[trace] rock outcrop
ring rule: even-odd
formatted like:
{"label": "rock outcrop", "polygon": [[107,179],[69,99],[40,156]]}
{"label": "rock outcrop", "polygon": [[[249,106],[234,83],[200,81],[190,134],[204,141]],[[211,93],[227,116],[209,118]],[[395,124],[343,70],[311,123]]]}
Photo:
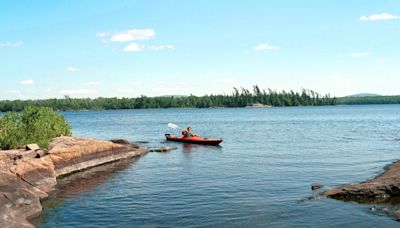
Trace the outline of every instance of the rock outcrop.
{"label": "rock outcrop", "polygon": [[358,184],[351,184],[343,186],[344,187],[329,190],[323,193],[325,196],[337,199],[349,200],[358,201],[372,201],[370,202],[385,201],[391,197],[395,197],[400,196],[400,160],[387,167],[386,171],[382,174],[371,180],[366,181]]}
{"label": "rock outcrop", "polygon": [[172,150],[176,150],[177,148],[178,147],[168,146],[163,146],[165,147],[151,148],[150,147],[149,152],[167,152]]}
{"label": "rock outcrop", "polygon": [[42,210],[40,200],[44,198],[48,197],[48,193],[54,189],[57,183],[57,177],[104,164],[123,159],[137,157],[148,153],[147,148],[138,148],[128,144],[118,144],[111,142],[84,138],[66,137],[60,137],[53,140],[49,146],[49,150],[43,150],[31,145],[25,150],[16,150],[0,151],[0,227],[4,228],[13,227],[34,227],[26,220],[39,214]]}
{"label": "rock outcrop", "polygon": [[60,176],[88,168],[102,164],[126,158],[138,156],[148,151],[147,149],[134,147],[130,144],[119,144],[107,141],[101,141],[92,139],[67,137],[63,136],[55,139],[49,144],[49,156],[53,162],[56,170],[57,176]]}

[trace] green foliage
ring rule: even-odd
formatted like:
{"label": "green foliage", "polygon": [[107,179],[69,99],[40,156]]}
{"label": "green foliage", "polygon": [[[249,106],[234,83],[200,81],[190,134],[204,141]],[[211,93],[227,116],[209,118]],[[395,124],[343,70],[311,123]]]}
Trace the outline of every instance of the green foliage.
{"label": "green foliage", "polygon": [[364,97],[344,97],[338,98],[337,103],[338,104],[348,105],[363,104],[400,104],[400,96],[366,96]]}
{"label": "green foliage", "polygon": [[47,147],[50,139],[63,135],[69,136],[71,133],[70,126],[63,117],[55,112],[50,108],[42,107],[41,108],[35,107],[27,107],[21,113],[13,112],[9,112],[0,118],[0,148],[7,149],[16,148],[31,143],[35,143],[42,147]]}
{"label": "green foliage", "polygon": [[191,95],[189,96],[182,96],[176,97],[172,96],[156,97],[149,97],[143,96],[136,98],[98,98],[94,99],[84,98],[74,99],[67,97],[60,99],[34,100],[26,100],[0,101],[0,111],[20,111],[29,106],[38,107],[51,107],[55,110],[60,111],[83,110],[102,110],[125,109],[169,108],[199,108],[222,107],[243,107],[257,103],[275,106],[285,106],[336,105],[336,98],[331,98],[330,95],[321,95],[311,90],[307,90],[303,89],[300,93],[292,91],[287,92],[285,91],[279,92],[269,89],[266,91],[261,89],[255,85],[252,92],[244,88],[240,89],[234,88],[233,94],[227,95],[208,95],[200,97]]}

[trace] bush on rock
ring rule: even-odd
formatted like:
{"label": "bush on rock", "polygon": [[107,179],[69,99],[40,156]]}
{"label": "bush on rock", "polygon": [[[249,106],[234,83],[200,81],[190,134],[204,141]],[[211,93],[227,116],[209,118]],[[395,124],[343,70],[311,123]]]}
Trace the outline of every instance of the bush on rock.
{"label": "bush on rock", "polygon": [[0,118],[0,149],[11,149],[20,147],[27,144],[34,143],[38,144],[41,148],[47,147],[49,142],[51,139],[62,135],[67,136],[71,136],[71,130],[70,126],[63,116],[55,112],[51,108],[41,107],[29,107],[20,112],[9,112]]}

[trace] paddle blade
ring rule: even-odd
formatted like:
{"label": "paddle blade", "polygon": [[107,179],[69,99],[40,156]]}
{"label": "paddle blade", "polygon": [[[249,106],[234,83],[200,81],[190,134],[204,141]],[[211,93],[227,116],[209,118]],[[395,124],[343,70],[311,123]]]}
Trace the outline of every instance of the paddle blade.
{"label": "paddle blade", "polygon": [[177,125],[176,125],[172,123],[169,123],[168,126],[169,127],[173,129],[181,130],[180,129]]}

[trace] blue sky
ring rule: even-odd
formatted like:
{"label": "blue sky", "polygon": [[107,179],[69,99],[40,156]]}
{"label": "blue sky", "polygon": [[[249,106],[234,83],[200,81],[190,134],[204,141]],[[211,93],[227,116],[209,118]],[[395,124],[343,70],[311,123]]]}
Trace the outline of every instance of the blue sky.
{"label": "blue sky", "polygon": [[52,1],[14,1],[2,0],[0,6],[0,99],[32,99],[69,96],[76,97],[135,97],[143,94],[149,96],[176,94],[193,94],[197,95],[223,93],[231,93],[233,87],[248,87],[257,84],[261,87],[282,90],[307,88],[337,96],[366,92],[388,95],[400,94],[400,1],[370,0],[337,0],[319,1],[315,0],[249,1],[150,1],[102,1],[76,0]]}

